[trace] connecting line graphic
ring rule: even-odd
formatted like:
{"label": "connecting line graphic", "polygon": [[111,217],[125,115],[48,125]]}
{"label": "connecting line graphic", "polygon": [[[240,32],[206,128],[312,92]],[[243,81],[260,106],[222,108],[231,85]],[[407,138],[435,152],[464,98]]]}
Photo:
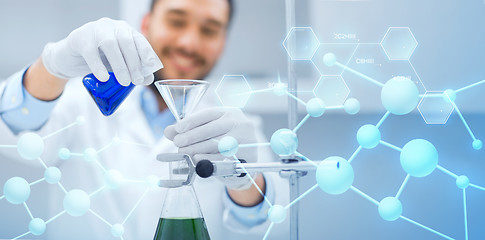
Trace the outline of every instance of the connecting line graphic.
{"label": "connecting line graphic", "polygon": [[377,128],[381,128],[380,127],[388,117],[390,114],[390,113],[388,110],[381,119],[376,125]]}
{"label": "connecting line graphic", "polygon": [[404,216],[400,216],[400,218],[409,222],[424,229],[434,233],[442,237],[450,240],[454,240],[454,238],[452,238],[446,235],[428,227],[421,224],[408,218]]}
{"label": "connecting line graphic", "polygon": [[271,231],[275,223],[273,222],[272,221],[266,232],[263,238],[263,240],[266,240],[269,235],[269,234]]}
{"label": "connecting line graphic", "polygon": [[362,150],[362,146],[359,146],[351,156],[348,161],[350,163],[353,161],[360,152]]}
{"label": "connecting line graphic", "polygon": [[[266,203],[271,207],[273,207],[273,204],[268,200],[266,196],[260,188],[258,184],[257,184],[253,178],[244,167],[245,166],[241,166],[243,170],[249,178],[253,185],[258,191],[263,198]],[[236,160],[234,161],[239,161],[239,160],[236,155],[233,155],[233,158]]]}
{"label": "connecting line graphic", "polygon": [[129,218],[137,207],[139,206],[141,202],[144,198],[148,192],[149,190],[148,188],[142,195],[131,210],[130,211],[121,224],[122,225],[124,225]]}
{"label": "connecting line graphic", "polygon": [[318,184],[316,184],[302,194],[297,198],[284,207],[280,206],[281,205],[276,205],[270,209],[269,213],[269,217],[271,221],[271,223],[266,232],[263,238],[263,240],[267,239],[274,225],[275,224],[280,223],[285,220],[287,214],[286,212],[294,204],[302,199],[318,187]]}
{"label": "connecting line graphic", "polygon": [[[405,106],[404,110],[399,106],[385,106],[387,111],[376,125],[363,125],[356,134],[359,145],[348,160],[338,157],[330,157],[317,163],[297,151],[298,143],[297,133],[310,117],[321,117],[325,111],[342,109],[352,115],[360,111],[360,103],[355,99],[349,99],[341,106],[326,106],[320,98],[313,98],[306,102],[289,92],[286,85],[278,78],[278,82],[274,87],[237,94],[242,95],[257,93],[272,92],[279,96],[288,96],[303,105],[306,109],[307,113],[294,129],[280,129],[273,134],[271,142],[257,143],[236,144],[236,149],[270,146],[275,153],[281,156],[298,156],[314,165],[317,171],[317,183],[287,205],[273,205],[244,167],[241,167],[270,208],[268,212],[268,218],[271,222],[263,238],[267,238],[275,224],[281,223],[286,219],[288,210],[295,204],[319,187],[327,193],[340,194],[350,189],[377,206],[381,217],[388,221],[393,221],[399,218],[447,239],[454,239],[446,235],[412,220],[402,215],[402,205],[399,199],[411,177],[425,177],[436,169],[456,179],[456,185],[462,190],[465,234],[465,239],[468,239],[468,228],[466,198],[466,188],[470,186],[476,189],[485,191],[484,187],[472,184],[466,176],[459,176],[439,165],[436,150],[432,144],[422,139],[414,139],[401,148],[381,139],[381,133],[379,129],[391,113],[401,115],[408,113],[417,106]],[[84,117],[78,117],[76,121],[43,137],[33,133],[23,134],[16,145],[0,145],[0,148],[16,148],[23,159],[30,160],[38,160],[45,170],[44,178],[28,183],[25,179],[18,177],[11,178],[4,184],[4,195],[0,196],[0,200],[5,199],[13,204],[22,204],[30,218],[29,231],[14,238],[18,239],[28,235],[42,235],[49,223],[66,213],[72,216],[81,216],[89,212],[110,227],[113,236],[123,239],[124,225],[141,203],[151,188],[158,187],[158,177],[150,176],[145,180],[125,179],[119,171],[106,169],[97,158],[99,154],[121,143],[144,147],[151,146],[119,139],[116,135],[109,143],[97,150],[93,148],[86,148],[83,153],[72,153],[66,148],[61,148],[58,153],[59,159],[66,160],[72,157],[81,157],[88,162],[94,162],[105,173],[105,184],[89,194],[79,189],[67,191],[60,182],[61,174],[59,169],[55,167],[49,167],[41,158],[43,151],[44,141],[70,128],[84,123]],[[352,185],[354,173],[350,164],[357,156],[363,148],[368,149],[374,148],[379,144],[400,152],[402,167],[407,174],[396,194],[379,202]],[[107,189],[116,189],[126,183],[146,184],[147,188],[134,205],[120,224],[112,224],[90,208],[91,198]],[[47,221],[35,217],[26,202],[29,196],[31,187],[43,181],[58,185],[65,194],[64,201],[68,203],[64,210]],[[484,80],[454,91],[449,89],[440,94],[428,94],[422,95],[416,94],[417,99],[442,97],[451,103],[473,139],[473,147],[478,150],[482,147],[482,143],[474,135],[454,101],[457,93],[484,84]],[[337,66],[366,80],[384,89],[389,82],[384,84],[347,66],[336,61],[336,57],[332,54],[324,56],[324,63],[328,66]],[[422,162],[424,166],[414,167],[412,162],[418,160]],[[321,176],[329,177],[324,182]],[[236,154],[231,155],[237,160]]]}
{"label": "connecting line graphic", "polygon": [[337,62],[334,63],[334,64],[339,67],[360,77],[372,83],[381,87],[384,87],[384,84],[370,77],[355,70],[341,63]]}
{"label": "connecting line graphic", "polygon": [[23,204],[25,208],[31,219],[35,219],[34,218],[31,211],[30,210],[26,203],[24,202]]}
{"label": "connecting line graphic", "polygon": [[444,101],[451,103],[451,104],[461,120],[472,139],[472,145],[475,150],[480,150],[483,146],[483,145],[482,141],[476,138],[468,124],[465,119],[463,115],[458,107],[455,102],[457,95],[457,93],[467,90],[485,83],[485,80],[483,80],[478,82],[462,88],[457,90],[449,89],[448,89],[442,92],[444,93],[426,94],[421,97],[424,98],[435,98],[439,97],[443,98]]}
{"label": "connecting line graphic", "polygon": [[99,219],[106,224],[111,228],[114,226],[111,224],[106,220],[95,212],[93,210],[89,209],[90,214],[91,213]]}
{"label": "connecting line graphic", "polygon": [[[66,213],[74,217],[81,216],[88,212],[90,212],[110,227],[113,236],[123,239],[124,228],[123,226],[139,205],[150,189],[157,188],[159,179],[158,177],[151,175],[144,180],[132,180],[124,179],[120,172],[116,170],[108,170],[98,161],[98,155],[102,152],[121,143],[144,147],[150,147],[147,145],[119,139],[118,137],[114,137],[111,142],[100,149],[88,148],[82,153],[71,153],[69,149],[65,148],[61,148],[58,153],[58,157],[63,160],[67,160],[72,157],[82,157],[88,162],[94,162],[105,173],[105,184],[90,194],[78,189],[67,191],[60,181],[61,177],[61,171],[56,167],[50,167],[45,163],[41,157],[44,150],[44,140],[52,137],[68,129],[78,125],[82,125],[85,121],[84,117],[78,116],[76,121],[43,137],[35,133],[25,133],[19,139],[17,145],[0,145],[0,148],[16,148],[20,156],[26,160],[36,160],[45,168],[44,178],[28,183],[24,178],[18,177],[10,178],[4,185],[4,195],[0,196],[0,200],[4,199],[13,204],[22,204],[31,219],[29,226],[29,231],[13,238],[13,240],[21,238],[31,234],[37,236],[44,234],[48,224]],[[90,208],[91,198],[103,191],[107,189],[116,189],[125,183],[143,183],[148,187],[128,214],[121,224],[111,224]],[[39,218],[35,218],[26,202],[30,195],[30,188],[35,185],[44,181],[48,183],[57,185],[65,194],[64,201],[64,210],[53,217],[46,221]]]}
{"label": "connecting line graphic", "polygon": [[[410,219],[399,214],[399,216],[393,216],[394,220],[398,218],[400,218],[409,222],[424,229],[436,234],[444,238],[448,239],[453,240],[453,238],[439,232],[417,222]],[[349,188],[364,198],[368,200],[372,203],[380,207],[380,206],[387,198],[386,198],[380,203],[376,200],[366,194],[355,187],[353,186],[352,186]],[[382,215],[380,211],[381,217]],[[393,198],[388,198],[391,199]]]}
{"label": "connecting line graphic", "polygon": [[302,154],[298,152],[295,152],[295,156],[296,155],[300,157],[305,161],[309,162],[313,165],[318,168],[318,164],[314,161],[308,158]]}
{"label": "connecting line graphic", "polygon": [[[453,107],[456,111],[468,132],[472,138],[473,142],[472,145],[474,149],[479,150],[483,147],[482,141],[476,138],[468,125],[459,109],[455,103],[456,95],[458,93],[485,83],[485,80],[483,80],[478,82],[462,88],[455,91],[456,90],[449,89],[443,92],[443,94],[433,94],[417,95],[421,98],[429,98],[442,97],[453,105]],[[336,60],[336,56],[332,53],[327,53],[324,57],[324,64],[330,67],[337,66],[366,80],[378,86],[383,87],[386,85],[374,79],[351,68],[341,63]]]}
{"label": "connecting line graphic", "polygon": [[467,86],[459,89],[454,92],[457,93],[458,93],[469,89],[480,85],[483,84],[485,84],[485,80],[480,81],[478,82]]}
{"label": "connecting line graphic", "polygon": [[408,173],[400,188],[395,196],[395,197],[397,200],[400,196],[410,177],[410,173],[409,175]]}
{"label": "connecting line graphic", "polygon": [[89,193],[89,197],[92,197],[97,194],[101,192],[107,188],[106,184],[105,186],[104,184],[103,186],[96,190],[90,194]]}
{"label": "connecting line graphic", "polygon": [[463,191],[463,201],[464,215],[464,219],[465,235],[465,239],[468,240],[468,232],[467,215],[466,198],[466,189],[461,190]]}
{"label": "connecting line graphic", "polygon": [[357,134],[357,139],[359,143],[359,146],[354,152],[348,160],[350,164],[357,156],[363,148],[369,149],[373,148],[379,144],[379,143],[386,146],[391,147],[396,150],[400,151],[400,149],[388,143],[381,140],[381,134],[379,128],[390,115],[390,111],[387,111],[381,118],[375,126],[369,125],[365,125],[359,129],[359,131]]}
{"label": "connecting line graphic", "polygon": [[366,194],[355,187],[354,186],[350,186],[350,189],[358,194],[368,200],[372,203],[378,206],[379,206],[379,202]]}
{"label": "connecting line graphic", "polygon": [[[286,94],[307,108],[307,114],[293,130],[281,129],[275,132],[269,145],[277,155],[289,155],[294,154],[307,161],[311,161],[317,169],[317,184],[315,185],[285,207],[278,205],[271,206],[268,216],[271,223],[262,239],[266,239],[274,225],[286,219],[286,210],[319,186],[323,191],[336,194],[342,193],[350,189],[379,207],[379,213],[384,220],[393,221],[400,218],[446,239],[454,239],[446,235],[402,215],[402,205],[399,199],[403,192],[411,176],[422,177],[429,175],[436,168],[457,179],[457,186],[464,189],[469,186],[485,191],[483,187],[469,183],[468,178],[454,174],[439,165],[437,152],[433,144],[423,139],[416,139],[409,142],[402,148],[394,145],[381,139],[381,133],[379,129],[392,113],[396,115],[403,115],[408,113],[416,107],[419,100],[428,97],[443,97],[442,94],[419,95],[417,89],[413,90],[416,86],[411,82],[412,95],[415,99],[416,105],[406,105],[386,106],[387,111],[375,125],[368,124],[361,127],[357,133],[358,146],[345,165],[345,158],[331,157],[323,161],[318,165],[296,151],[297,145],[297,132],[311,116],[319,118],[327,109],[344,109],[349,113],[345,106],[325,107],[323,103],[313,99],[306,103],[294,95],[282,89],[272,89],[276,93],[282,95]],[[357,156],[363,148],[370,149],[374,148],[379,144],[394,150],[400,153],[401,165],[407,174],[395,196],[385,198],[379,202],[358,189],[351,185],[353,180],[353,171],[349,165]],[[336,174],[330,167],[336,167],[339,174],[344,175],[347,180],[335,179],[335,186],[319,182],[319,170],[327,174]],[[387,83],[383,84],[372,78],[347,67],[335,61],[333,64],[359,76],[385,89]],[[474,140],[474,149],[481,149],[481,142],[475,138],[458,109],[452,98],[448,97]],[[466,203],[466,193],[463,189],[464,222],[466,236],[468,240],[468,233]],[[423,166],[414,166],[415,161],[423,162]],[[261,146],[258,144],[248,144],[252,147]],[[463,89],[464,90],[480,84],[475,84]],[[271,89],[265,89],[260,92],[267,92]],[[352,179],[347,187],[348,179]],[[276,139],[275,144],[272,139]]]}
{"label": "connecting line graphic", "polygon": [[239,148],[249,148],[261,146],[270,146],[270,143],[268,142],[264,142],[266,143],[260,143],[244,144],[239,144]]}
{"label": "connecting line graphic", "polygon": [[482,144],[481,140],[478,140],[475,136],[471,130],[469,126],[465,120],[461,112],[453,100],[451,102],[453,106],[460,118],[464,125],[471,137],[473,141],[472,145],[474,149],[478,150],[482,148]]}
{"label": "connecting line graphic", "polygon": [[456,184],[458,188],[462,189],[463,204],[464,220],[465,235],[465,239],[468,239],[468,223],[467,216],[466,195],[466,190],[468,187],[472,187],[480,190],[485,191],[485,188],[482,187],[471,183],[470,182],[469,178],[467,176],[463,175],[458,176],[458,175],[439,165],[438,164],[437,169],[448,175],[456,180]]}
{"label": "connecting line graphic", "polygon": [[305,192],[299,196],[299,197],[295,199],[286,206],[285,205],[285,209],[288,209],[297,202],[304,198],[304,197],[310,193],[318,187],[318,184],[316,184],[313,186]]}
{"label": "connecting line graphic", "polygon": [[310,114],[307,114],[300,122],[292,131],[295,133],[298,131],[301,126],[303,126],[304,123],[311,117]]}
{"label": "connecting line graphic", "polygon": [[[298,142],[296,133],[306,122],[311,117],[319,117],[328,109],[343,109],[351,115],[353,111],[348,109],[347,101],[343,106],[325,107],[324,103],[318,98],[313,99],[306,103],[280,86],[274,85],[273,92],[280,96],[285,94],[306,107],[307,113],[293,130],[281,129],[274,133],[269,144],[274,152],[281,156],[296,155],[307,161],[311,161],[317,169],[317,184],[315,185],[285,207],[278,205],[273,205],[268,213],[268,217],[271,223],[263,239],[267,238],[274,224],[281,222],[286,218],[286,210],[318,187],[327,193],[340,194],[350,189],[379,207],[379,213],[384,220],[393,221],[399,218],[447,239],[454,239],[448,236],[402,215],[402,205],[399,199],[411,177],[423,177],[429,175],[436,168],[453,177],[457,180],[457,186],[463,189],[469,186],[485,191],[483,187],[469,183],[469,179],[464,176],[458,176],[438,165],[438,156],[437,151],[433,144],[423,139],[415,139],[410,141],[402,148],[381,139],[381,133],[379,129],[391,114],[398,115],[407,114],[416,108],[420,100],[429,97],[443,97],[443,94],[430,94],[420,95],[415,83],[404,77],[395,77],[384,84],[372,78],[346,66],[338,62],[333,54],[325,54],[323,63],[330,67],[335,65],[364,79],[382,88],[383,104],[387,111],[375,125],[368,124],[361,127],[357,133],[358,147],[347,161],[339,157],[330,157],[316,164],[296,151]],[[353,179],[353,170],[350,164],[357,156],[363,148],[368,149],[374,148],[378,145],[382,145],[400,153],[401,166],[407,174],[397,192],[394,196],[388,197],[379,202],[352,185]],[[481,148],[481,142],[475,138],[457,107],[454,103],[455,93],[447,90],[445,95],[453,105],[474,140],[473,148],[477,149]],[[463,190],[465,233],[468,240],[466,204],[466,192]],[[403,92],[404,99],[396,99],[396,91]],[[460,92],[485,82],[485,80],[476,84],[460,89]],[[270,92],[271,88],[261,90],[251,92]],[[421,166],[416,166],[415,161],[420,162]],[[257,144],[247,146],[259,146]]]}
{"label": "connecting line graphic", "polygon": [[47,135],[41,138],[44,140],[51,137],[56,135],[68,129],[77,125],[81,125],[84,124],[85,120],[84,117],[80,117],[82,116],[78,117],[76,121],[68,125],[67,126],[60,129]]}
{"label": "connecting line graphic", "polygon": [[7,196],[0,197],[0,200],[6,197],[8,201],[13,204],[21,204],[23,205],[31,220],[29,226],[29,231],[12,239],[17,239],[21,238],[30,234],[36,235],[40,235],[44,232],[47,225],[56,218],[45,221],[39,218],[35,218],[26,201],[30,194],[30,187],[31,187],[41,182],[46,181],[52,184],[52,180],[56,180],[48,171],[46,174],[47,178],[48,179],[44,178],[28,183],[22,178],[16,177],[9,179],[5,185],[5,191]]}
{"label": "connecting line graphic", "polygon": [[0,145],[0,148],[17,148],[17,145]]}
{"label": "connecting line graphic", "polygon": [[384,146],[388,147],[399,152],[402,152],[402,149],[396,146],[381,140],[380,143],[381,144]]}

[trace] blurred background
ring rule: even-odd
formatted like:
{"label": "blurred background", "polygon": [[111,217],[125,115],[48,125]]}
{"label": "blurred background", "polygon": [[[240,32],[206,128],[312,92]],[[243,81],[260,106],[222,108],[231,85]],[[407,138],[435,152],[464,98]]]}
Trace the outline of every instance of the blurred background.
{"label": "blurred background", "polygon": [[[295,10],[297,27],[311,27],[320,44],[315,57],[328,49],[337,51],[337,60],[359,70],[383,83],[394,76],[407,75],[418,84],[421,93],[457,89],[485,79],[485,3],[481,0],[430,0],[426,1],[414,0],[297,0]],[[138,30],[141,18],[148,9],[149,1],[121,0],[94,0],[74,1],[68,0],[16,1],[0,0],[0,79],[4,79],[33,62],[40,54],[46,43],[59,40],[84,23],[106,17],[125,20]],[[224,55],[209,77],[214,92],[224,75],[244,75],[253,90],[268,88],[280,78],[283,83],[287,81],[288,55],[283,43],[287,35],[285,20],[285,0],[235,0],[235,16]],[[385,111],[380,101],[380,88],[347,72],[336,73],[319,67],[315,60],[292,60],[297,72],[298,94],[305,101],[313,97],[322,75],[336,75],[341,82],[331,86],[340,96],[324,96],[341,105],[347,96],[361,101],[361,113],[351,116],[341,111],[329,111],[317,119],[311,118],[298,132],[300,144],[299,151],[311,159],[322,160],[330,156],[349,158],[358,146],[355,135],[361,125],[377,123]],[[351,191],[334,197],[318,189],[300,201],[300,239],[443,239],[437,235],[402,220],[387,222],[380,218],[376,206]],[[459,175],[467,175],[474,184],[485,186],[485,150],[474,150],[471,145],[472,140],[454,109],[441,102],[425,104],[406,116],[390,116],[381,128],[382,139],[401,147],[412,139],[423,138],[433,143],[439,151],[439,164]],[[438,170],[426,177],[410,179],[400,199],[403,205],[403,215],[456,239],[465,239],[462,194],[452,178]],[[400,166],[398,153],[381,145],[371,150],[363,150],[353,162],[355,177],[354,185],[378,201],[385,197],[395,195],[406,175]],[[249,98],[244,110],[262,117],[266,136],[270,138],[274,131],[287,126],[287,98],[268,93],[257,93]],[[456,103],[477,138],[485,140],[485,84],[459,93]],[[389,61],[380,44],[390,27],[408,27],[418,45],[409,60]],[[485,239],[484,192],[470,187],[467,192],[469,239]],[[12,225],[6,217],[26,213],[20,206],[0,215],[0,223],[15,232],[22,232],[25,226]],[[316,184],[313,171],[300,180],[302,192]],[[368,68],[357,65],[357,58],[375,59]],[[338,34],[347,34],[351,39],[341,39]],[[303,107],[297,119],[303,118],[305,114]],[[217,101],[216,93],[210,95]],[[433,118],[424,119],[423,114]],[[446,124],[426,124],[429,122]]]}

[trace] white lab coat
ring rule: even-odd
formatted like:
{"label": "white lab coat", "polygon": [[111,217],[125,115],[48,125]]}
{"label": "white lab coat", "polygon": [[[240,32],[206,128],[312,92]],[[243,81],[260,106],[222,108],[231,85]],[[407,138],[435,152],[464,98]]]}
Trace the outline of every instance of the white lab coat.
{"label": "white lab coat", "polygon": [[[87,162],[81,157],[74,156],[67,160],[61,160],[57,155],[60,148],[65,147],[74,153],[81,153],[90,146],[98,150],[110,143],[115,136],[122,140],[147,145],[141,146],[124,143],[110,147],[99,154],[98,160],[105,168],[118,170],[126,179],[141,180],[152,174],[163,177],[167,174],[165,166],[155,160],[157,154],[173,152],[177,150],[173,143],[165,138],[159,140],[155,139],[148,125],[140,104],[141,87],[137,87],[112,116],[106,117],[101,114],[79,79],[70,80],[46,124],[37,133],[42,137],[75,122],[78,116],[85,116],[85,125],[75,126],[45,140],[45,150],[41,157],[48,166],[58,166],[62,173],[61,183],[67,190],[80,189],[88,193],[92,193],[104,185],[104,173],[95,162]],[[212,239],[261,239],[269,225],[268,221],[249,230],[239,229],[249,235],[236,233],[233,228],[240,228],[222,204],[223,184],[214,178],[202,179],[197,176],[194,186],[210,235]],[[46,232],[40,239],[68,239],[72,240],[83,239],[119,239],[112,236],[110,227],[89,211],[81,217],[75,217],[65,214],[48,224]],[[91,209],[111,224],[122,223],[146,189],[145,184],[127,183],[115,190],[106,189],[91,198]],[[158,188],[149,191],[125,223],[124,240],[153,239],[163,203],[166,189]],[[45,182],[32,186],[31,196],[27,202],[34,216],[46,220],[63,211],[63,202],[64,194],[57,185],[50,185]],[[14,176],[23,177],[29,182],[42,178],[44,169],[37,160],[30,161],[22,159],[15,149],[0,149],[0,157],[2,164],[6,161],[1,171],[2,181]],[[266,180],[273,182],[277,204],[285,205],[288,203],[287,182],[274,175],[266,174]],[[16,144],[19,136],[14,135],[2,121],[0,121],[0,144]],[[284,222],[275,226],[270,235],[270,239],[288,239],[288,220]],[[16,218],[19,224],[25,225],[25,230],[17,235],[28,231],[29,218]],[[25,175],[23,169],[28,169],[31,174],[33,167],[38,176]],[[260,151],[262,159],[270,157],[266,149]],[[0,233],[0,238],[16,237],[14,235],[4,236]],[[1,84],[0,93],[4,91],[5,84]],[[19,207],[19,215],[26,215]],[[40,192],[34,189],[42,189]]]}

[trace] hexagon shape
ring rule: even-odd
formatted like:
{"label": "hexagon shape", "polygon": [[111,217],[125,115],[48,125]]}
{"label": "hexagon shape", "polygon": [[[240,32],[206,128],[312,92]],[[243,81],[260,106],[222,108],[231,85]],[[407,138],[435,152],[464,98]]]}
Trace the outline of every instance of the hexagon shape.
{"label": "hexagon shape", "polygon": [[341,106],[349,95],[350,91],[347,85],[344,80],[341,76],[322,76],[318,82],[313,91],[315,96],[323,100],[326,106]]}
{"label": "hexagon shape", "polygon": [[408,27],[390,27],[384,37],[380,43],[386,54],[390,60],[408,60],[411,56],[418,44],[414,36],[411,31]]}
{"label": "hexagon shape", "polygon": [[337,57],[337,61],[343,64],[347,65],[357,48],[359,44],[347,44],[331,43],[329,44],[325,43],[321,43],[312,58],[312,63],[317,69],[321,75],[341,75],[345,70],[342,68],[334,66],[330,67],[324,64],[323,57],[328,53],[334,53]]}
{"label": "hexagon shape", "polygon": [[320,43],[313,30],[311,27],[293,27],[288,34],[283,42],[283,46],[284,46],[288,54],[292,60],[309,60],[312,58]]}
{"label": "hexagon shape", "polygon": [[424,120],[428,124],[445,124],[450,116],[454,109],[454,108],[451,102],[447,101],[443,98],[443,91],[428,91],[422,98],[420,102],[417,107]]}
{"label": "hexagon shape", "polygon": [[[347,66],[382,83],[384,83],[396,76],[400,76],[408,78],[415,82],[418,87],[420,94],[425,94],[426,90],[418,73],[413,66],[410,61],[397,61],[389,60],[380,44],[362,44],[357,47]],[[380,96],[380,89],[375,87],[373,84],[365,80],[361,77],[348,71],[343,71],[342,76],[348,84],[349,88],[354,90],[352,92],[353,97],[363,101],[368,101],[369,104],[373,104],[381,101]]]}
{"label": "hexagon shape", "polygon": [[252,89],[249,84],[246,78],[242,75],[224,75],[220,82],[215,90],[215,92],[222,105],[227,106],[242,108],[246,105],[252,93]]}

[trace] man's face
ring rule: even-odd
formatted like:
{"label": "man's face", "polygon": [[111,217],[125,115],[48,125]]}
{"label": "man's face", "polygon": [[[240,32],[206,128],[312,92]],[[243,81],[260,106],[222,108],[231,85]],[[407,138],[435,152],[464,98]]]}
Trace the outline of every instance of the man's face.
{"label": "man's face", "polygon": [[226,36],[226,30],[229,18],[229,5],[227,0],[159,0],[155,5],[153,11],[147,14],[143,20],[142,27],[142,33],[145,35],[164,65],[163,69],[157,73],[157,78],[170,79],[202,79],[210,72],[223,50]]}

